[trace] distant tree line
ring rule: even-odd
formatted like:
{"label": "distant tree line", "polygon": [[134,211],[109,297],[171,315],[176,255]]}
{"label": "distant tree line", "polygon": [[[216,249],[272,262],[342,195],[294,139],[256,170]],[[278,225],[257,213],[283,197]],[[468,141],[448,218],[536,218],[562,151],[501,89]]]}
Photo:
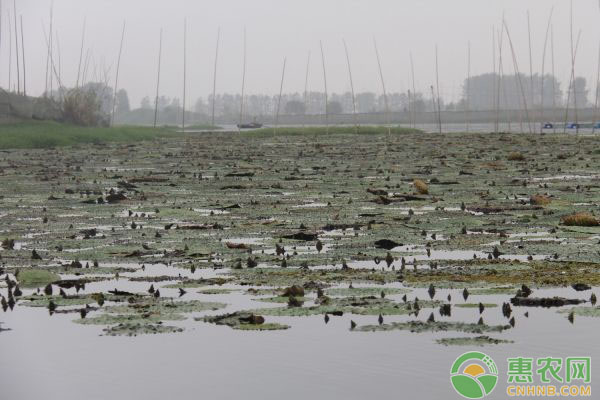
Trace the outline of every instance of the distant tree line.
{"label": "distant tree line", "polygon": [[587,107],[591,105],[589,98],[589,92],[586,79],[582,77],[577,77],[564,94],[561,88],[561,84],[556,77],[549,74],[542,76],[538,74],[531,76],[523,74],[517,75],[501,75],[488,73],[472,77],[464,81],[462,98],[457,108],[463,109],[467,107],[471,110],[494,110],[497,103],[500,109],[519,109],[524,108],[523,98],[529,108],[552,107],[564,107],[569,101],[569,107]]}
{"label": "distant tree line", "polygon": [[[552,107],[564,107],[569,100],[569,107],[587,107],[591,106],[589,89],[585,78],[578,76],[565,93],[557,77],[547,74],[542,78],[538,73],[531,77],[525,74],[500,76],[491,72],[466,79],[463,84],[461,99],[457,102],[447,102],[440,98],[440,107],[442,111],[487,110],[494,110],[498,101],[499,109],[523,109],[525,100],[529,108]],[[186,120],[192,123],[204,123],[208,121],[214,101],[216,115],[222,120],[236,122],[239,118],[241,98],[239,94],[224,94],[198,98],[191,109],[186,110]],[[312,91],[305,95],[299,92],[283,94],[281,114],[294,115],[317,115],[325,113],[325,95],[321,92]],[[142,99],[139,109],[132,109],[126,89],[120,89],[115,96],[116,121],[122,123],[150,123],[153,118],[155,98],[147,96]],[[428,112],[437,111],[437,104],[431,96],[423,93],[395,92],[388,94],[388,103],[390,112]],[[269,118],[273,116],[277,107],[278,95],[249,95],[244,98],[244,120],[264,117]],[[181,100],[177,97],[160,96],[156,102],[160,124],[180,124],[182,111]],[[87,92],[94,92],[98,105],[98,113],[105,116],[110,115],[113,99],[113,89],[104,83],[92,82],[78,89]],[[355,95],[356,113],[385,113],[385,100],[383,95],[372,92],[362,92]],[[331,114],[349,114],[354,111],[351,92],[329,94],[327,110]],[[58,100],[63,99],[71,89],[60,89],[46,95]]]}

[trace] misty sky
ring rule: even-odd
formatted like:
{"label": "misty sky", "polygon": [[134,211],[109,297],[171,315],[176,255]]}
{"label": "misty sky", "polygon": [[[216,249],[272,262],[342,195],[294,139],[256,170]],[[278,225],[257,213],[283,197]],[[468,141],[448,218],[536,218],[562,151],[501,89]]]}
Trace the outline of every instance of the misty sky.
{"label": "misty sky", "polygon": [[[61,56],[61,74],[65,85],[73,86],[76,79],[83,21],[87,18],[85,47],[91,49],[93,59],[89,75],[110,67],[113,84],[123,20],[127,25],[118,86],[128,90],[133,106],[137,106],[143,96],[155,96],[159,29],[164,29],[161,95],[181,97],[183,64],[183,18],[188,20],[188,57],[187,104],[190,108],[196,98],[211,93],[215,45],[218,26],[221,30],[217,92],[239,93],[242,79],[243,29],[247,30],[247,68],[246,93],[278,93],[284,55],[288,59],[283,92],[303,92],[307,59],[310,51],[309,90],[323,91],[323,79],[319,41],[323,41],[329,92],[344,92],[350,89],[342,39],[348,43],[356,91],[382,92],[372,38],[377,41],[388,92],[404,91],[411,88],[409,53],[413,53],[417,90],[428,93],[430,85],[435,83],[435,44],[439,47],[440,91],[443,98],[458,100],[467,70],[467,42],[471,42],[471,71],[472,75],[492,71],[492,34],[494,25],[499,30],[503,11],[516,49],[520,71],[529,74],[529,59],[527,33],[527,10],[531,15],[534,72],[540,72],[546,26],[552,5],[555,42],[556,74],[566,89],[570,72],[569,0],[552,0],[282,0],[54,0],[54,28],[59,40]],[[24,23],[28,94],[37,95],[43,93],[45,82],[46,48],[43,29],[48,30],[50,0],[16,0],[17,14],[22,14]],[[594,88],[600,36],[600,10],[598,0],[575,0],[574,5],[575,36],[582,30],[575,73],[588,79],[590,88]],[[6,88],[8,81],[8,11],[12,14],[13,0],[0,0],[2,4],[2,39],[0,53],[0,85]],[[508,42],[504,41],[505,72],[513,73]],[[551,72],[549,48],[546,71]],[[16,74],[13,55],[13,81]]]}

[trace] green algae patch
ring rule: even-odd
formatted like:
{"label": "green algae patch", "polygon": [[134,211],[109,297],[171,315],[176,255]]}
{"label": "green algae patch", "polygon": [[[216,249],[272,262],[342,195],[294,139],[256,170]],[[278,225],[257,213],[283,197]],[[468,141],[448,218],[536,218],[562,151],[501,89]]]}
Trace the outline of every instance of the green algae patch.
{"label": "green algae patch", "polygon": [[60,275],[44,269],[32,268],[21,268],[18,272],[18,276],[17,278],[20,285],[25,288],[34,288],[44,286],[50,283],[60,281],[61,278]]}
{"label": "green algae patch", "polygon": [[515,342],[508,340],[498,339],[487,336],[479,336],[475,337],[449,338],[436,339],[436,343],[441,344],[445,346],[473,346],[482,347],[490,345],[509,344]]}
{"label": "green algae patch", "polygon": [[499,272],[499,271],[474,267],[468,268],[430,271],[406,274],[406,284],[419,286],[432,284],[437,287],[457,287],[495,285],[493,286],[526,284],[542,287],[561,287],[568,286],[578,283],[583,283],[593,286],[600,286],[600,264],[592,262],[556,261],[532,261],[527,269],[512,270]]}
{"label": "green algae patch", "polygon": [[265,323],[264,317],[248,312],[234,312],[234,313],[212,316],[207,316],[203,318],[195,318],[195,320],[220,325],[228,326],[234,329],[239,330],[268,331],[273,330],[281,330],[290,329],[289,325],[274,323]]}
{"label": "green algae patch", "polygon": [[370,297],[361,297],[327,298],[321,301],[321,304],[305,307],[279,307],[250,310],[247,312],[263,315],[277,316],[296,317],[329,314],[341,314],[345,313],[361,315],[407,315],[416,312],[422,308],[434,308],[439,307],[442,303],[438,301],[426,301],[399,303],[386,298],[372,296]]}
{"label": "green algae patch", "polygon": [[217,288],[208,288],[197,291],[197,293],[207,295],[212,295],[229,294],[237,291],[235,289]]}
{"label": "green algae patch", "polygon": [[33,294],[29,296],[25,296],[20,298],[24,302],[20,305],[32,307],[48,307],[51,301],[57,306],[61,307],[88,305],[97,303],[114,302],[134,302],[140,299],[149,297],[148,295],[140,294],[117,295],[109,293],[91,293],[89,294],[85,294],[67,295],[63,296],[59,295],[43,295]]}
{"label": "green algae patch", "polygon": [[133,323],[137,324],[148,323],[157,323],[163,321],[180,321],[186,319],[182,314],[167,314],[165,315],[153,314],[147,313],[149,314],[103,314],[96,316],[77,319],[72,322],[84,325],[112,325],[128,323],[129,324]]}
{"label": "green algae patch", "polygon": [[88,295],[77,295],[65,297],[57,295],[53,296],[32,295],[30,296],[21,297],[22,302],[21,305],[31,307],[48,307],[51,301],[57,306],[78,306],[92,304],[98,302],[92,296]]}
{"label": "green algae patch", "polygon": [[108,325],[104,332],[111,335],[124,335],[133,336],[138,334],[155,333],[167,333],[179,331],[180,328],[162,326],[162,321],[181,321],[187,318],[184,314],[196,312],[217,310],[226,307],[224,303],[204,302],[196,300],[186,301],[174,301],[162,298],[157,299],[148,298],[137,301],[133,300],[128,305],[117,305],[105,307],[102,314],[74,320],[73,322],[84,325]]}
{"label": "green algae patch", "polygon": [[[287,303],[290,301],[290,297],[286,296],[275,296],[274,297],[260,298],[256,298],[252,300],[263,302],[270,303]],[[302,303],[305,302],[310,301],[313,299],[311,298],[298,296],[300,297],[292,297],[297,301]]]}
{"label": "green algae patch", "polygon": [[397,288],[390,288],[384,287],[380,288],[376,287],[355,287],[351,288],[333,288],[325,290],[325,294],[329,296],[357,296],[361,297],[366,296],[379,296],[383,293],[385,296],[392,295],[406,294],[411,292],[411,289]]}
{"label": "green algae patch", "polygon": [[234,277],[234,282],[242,285],[263,286],[274,286],[287,287],[295,285],[304,286],[316,282],[320,282],[328,284],[333,284],[357,282],[385,284],[398,281],[398,273],[391,271],[385,271],[369,269],[321,269],[317,270],[300,268],[248,268],[246,269],[234,269],[228,273]]}
{"label": "green algae patch", "polygon": [[469,293],[472,295],[510,295],[515,294],[518,288],[514,286],[505,286],[503,287],[477,288],[469,289]]}
{"label": "green algae patch", "polygon": [[415,333],[452,331],[477,334],[481,334],[489,332],[501,332],[505,330],[511,329],[511,325],[496,325],[492,326],[484,324],[480,324],[456,322],[432,322],[411,321],[407,322],[396,322],[387,324],[375,325],[365,325],[354,328],[353,331],[362,332],[392,331],[397,330],[409,331]]}
{"label": "green algae patch", "polygon": [[105,336],[132,336],[156,334],[176,333],[183,332],[184,328],[165,325],[159,323],[129,322],[125,323],[122,323],[102,329]]}
{"label": "green algae patch", "polygon": [[229,279],[223,278],[209,278],[205,279],[201,278],[199,279],[188,279],[177,283],[169,284],[164,286],[165,288],[178,289],[188,289],[201,288],[205,286],[214,285],[220,286],[229,282]]}
{"label": "green algae patch", "polygon": [[162,317],[166,317],[183,313],[188,313],[208,311],[214,311],[226,307],[227,304],[215,302],[205,302],[197,300],[181,301],[173,301],[169,299],[159,300],[146,300],[126,305],[121,305],[109,306],[105,308],[106,312],[113,313],[123,313],[134,312],[140,314],[144,314],[157,315]]}
{"label": "green algae patch", "polygon": [[[460,308],[478,308],[481,306],[477,303],[458,303],[460,304],[456,304],[453,306]],[[499,306],[497,304],[489,303],[483,303],[483,306],[486,308],[494,308]]]}
{"label": "green algae patch", "polygon": [[581,306],[577,307],[573,307],[566,309],[562,309],[556,312],[561,313],[566,313],[568,314],[573,313],[578,316],[589,317],[593,317],[597,318],[600,317],[600,307],[595,306],[591,307],[587,306]]}
{"label": "green algae patch", "polygon": [[244,324],[235,327],[233,328],[239,330],[252,331],[266,331],[285,330],[291,327],[288,325],[276,323],[265,323],[260,325]]}

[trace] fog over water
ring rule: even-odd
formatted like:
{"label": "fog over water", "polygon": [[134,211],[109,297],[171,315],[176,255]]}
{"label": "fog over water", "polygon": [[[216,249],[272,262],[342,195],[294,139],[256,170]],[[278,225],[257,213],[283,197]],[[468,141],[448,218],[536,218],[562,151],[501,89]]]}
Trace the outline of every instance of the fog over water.
{"label": "fog over water", "polygon": [[[570,56],[569,1],[527,0],[484,1],[478,0],[383,0],[371,1],[345,0],[307,1],[245,0],[198,1],[180,0],[54,0],[54,35],[58,38],[55,51],[60,47],[60,69],[65,86],[74,86],[77,74],[83,23],[86,18],[85,49],[90,49],[89,79],[110,68],[110,86],[114,81],[122,24],[126,21],[125,39],[118,85],[128,91],[133,107],[137,107],[143,96],[154,96],[156,75],[159,31],[164,30],[161,94],[171,97],[181,97],[183,64],[183,19],[188,18],[188,56],[187,104],[190,108],[197,97],[211,94],[217,29],[221,30],[217,84],[217,93],[239,93],[241,89],[244,27],[247,32],[247,63],[246,94],[278,93],[283,59],[288,58],[283,92],[303,92],[307,59],[310,51],[309,90],[322,91],[323,79],[319,41],[323,42],[329,92],[344,92],[350,89],[342,39],[346,40],[350,53],[356,91],[382,92],[372,39],[377,40],[388,92],[404,92],[412,87],[410,76],[410,52],[414,60],[417,91],[427,93],[430,85],[435,84],[435,44],[439,49],[440,96],[452,102],[459,99],[467,72],[467,45],[471,43],[471,75],[492,71],[492,31],[500,29],[503,12],[515,46],[520,71],[529,75],[529,56],[526,12],[530,11],[534,72],[541,72],[546,25],[552,8],[555,45],[556,75],[566,90],[571,69]],[[25,42],[28,94],[39,95],[44,91],[47,53],[44,32],[48,30],[51,0],[17,0],[17,14],[23,16]],[[574,35],[581,31],[575,74],[585,77],[591,93],[595,87],[600,27],[597,23],[600,10],[597,0],[574,1]],[[8,18],[12,16],[13,1],[2,0],[2,41],[0,51],[0,86],[6,87],[8,82]],[[504,50],[506,73],[513,73],[510,49],[506,40]],[[549,47],[546,72],[550,72],[550,51]],[[15,58],[13,53],[13,82],[16,74]]]}

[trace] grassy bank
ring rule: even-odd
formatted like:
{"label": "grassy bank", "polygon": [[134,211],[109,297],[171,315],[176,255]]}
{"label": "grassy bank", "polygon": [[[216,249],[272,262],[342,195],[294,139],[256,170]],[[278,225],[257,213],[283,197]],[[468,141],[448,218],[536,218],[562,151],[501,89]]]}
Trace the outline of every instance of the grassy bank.
{"label": "grassy bank", "polygon": [[164,128],[159,128],[128,126],[120,126],[111,128],[85,127],[46,121],[28,121],[11,124],[0,125],[0,149],[29,148],[48,148],[60,146],[68,146],[87,143],[124,142],[136,142],[142,140],[147,140],[165,136],[177,134]]}
{"label": "grassy bank", "polygon": [[[344,126],[330,126],[328,129],[323,126],[313,127],[315,126],[308,126],[304,128],[300,127],[281,127],[277,128],[276,133],[279,136],[295,136],[299,135],[303,136],[308,135],[323,135],[327,134],[331,135],[348,134],[354,134],[356,131],[354,126],[348,125]],[[388,128],[384,126],[362,126],[358,128],[358,134],[365,135],[387,134]],[[254,137],[271,136],[275,134],[274,128],[270,127],[271,128],[265,128],[247,131],[242,131],[243,134]],[[391,134],[405,134],[422,132],[420,130],[411,128],[399,127],[395,126],[390,128]]]}

